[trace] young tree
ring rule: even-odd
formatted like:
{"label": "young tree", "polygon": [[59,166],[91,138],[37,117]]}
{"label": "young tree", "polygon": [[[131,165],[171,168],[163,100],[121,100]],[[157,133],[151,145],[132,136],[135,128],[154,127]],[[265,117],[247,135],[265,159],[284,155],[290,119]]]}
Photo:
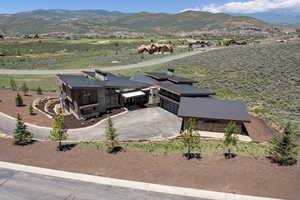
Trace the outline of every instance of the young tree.
{"label": "young tree", "polygon": [[21,96],[22,95],[17,94],[16,98],[15,99],[16,106],[22,106],[23,104],[23,100]]}
{"label": "young tree", "polygon": [[33,108],[33,107],[31,103],[28,108],[29,112],[30,115],[34,115]]}
{"label": "young tree", "polygon": [[15,80],[12,78],[10,78],[10,86],[13,91],[16,91],[17,90],[17,86]]}
{"label": "young tree", "polygon": [[294,141],[296,136],[295,129],[291,124],[292,123],[287,123],[284,129],[283,133],[279,134],[276,136],[270,141],[271,145],[267,152],[269,156],[274,163],[278,163],[280,165],[292,165],[296,163],[297,161],[297,153],[296,148],[297,146]]}
{"label": "young tree", "polygon": [[38,86],[37,90],[37,94],[40,95],[44,94],[43,93],[43,92],[40,86]]}
{"label": "young tree", "polygon": [[64,122],[64,116],[61,110],[59,113],[55,115],[53,128],[50,132],[50,137],[52,141],[58,142],[57,150],[60,151],[62,151],[62,141],[67,139],[67,129],[65,129]]}
{"label": "young tree", "polygon": [[232,147],[237,145],[237,141],[236,124],[234,122],[230,122],[228,125],[228,126],[225,131],[225,137],[224,142],[225,150],[225,154],[224,154],[227,159],[233,158],[234,156],[234,155],[231,151],[231,149]]}
{"label": "young tree", "polygon": [[16,54],[17,56],[21,56],[22,54],[20,50],[16,50]]}
{"label": "young tree", "polygon": [[26,84],[27,83],[23,83],[22,87],[21,88],[24,94],[24,96],[26,96],[28,91],[29,91],[29,89]]}
{"label": "young tree", "polygon": [[117,139],[118,135],[116,129],[114,128],[112,120],[110,116],[109,116],[107,120],[106,130],[105,134],[106,140],[107,140],[109,144],[109,148],[108,149],[110,153],[114,152],[114,149],[118,143]]}
{"label": "young tree", "polygon": [[17,119],[16,128],[14,132],[14,136],[13,141],[15,145],[26,145],[32,143],[33,135],[28,131],[26,126],[22,120],[22,119],[19,113],[17,116]]}
{"label": "young tree", "polygon": [[201,147],[200,144],[201,140],[200,139],[200,135],[195,133],[195,123],[196,123],[194,119],[189,119],[187,122],[187,126],[183,132],[182,135],[182,142],[184,146],[187,150],[187,153],[183,154],[188,158],[186,159],[191,159],[193,156],[193,151],[195,154],[195,150],[198,149],[201,151]]}

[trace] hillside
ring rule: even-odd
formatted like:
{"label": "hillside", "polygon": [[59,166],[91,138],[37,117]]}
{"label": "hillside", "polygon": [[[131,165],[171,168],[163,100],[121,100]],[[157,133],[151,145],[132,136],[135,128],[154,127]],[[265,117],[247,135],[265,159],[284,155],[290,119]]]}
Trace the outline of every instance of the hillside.
{"label": "hillside", "polygon": [[[250,111],[255,114],[271,121],[278,125],[282,125],[288,121],[298,125],[300,124],[300,53],[300,41],[296,42],[264,44],[249,46],[235,46],[217,50],[170,62],[163,65],[147,67],[142,69],[138,69],[125,71],[119,71],[119,74],[128,76],[134,74],[146,71],[164,71],[168,68],[174,68],[176,75],[194,79],[199,81],[198,86],[202,88],[211,90],[217,93],[218,98],[227,99],[240,99],[246,102]],[[300,125],[298,129],[300,132]]]}
{"label": "hillside", "polygon": [[69,10],[37,10],[8,15],[1,15],[0,22],[0,33],[12,36],[18,36],[31,33],[40,33],[63,32],[75,34],[94,34],[111,35],[115,32],[121,32],[134,33],[142,35],[175,35],[181,33],[186,33],[215,30],[225,32],[237,31],[246,28],[258,28],[263,30],[272,28],[272,25],[251,17],[237,16],[233,16],[226,14],[215,14],[204,12],[189,11],[176,14],[154,13],[142,13],[128,14],[115,11],[93,10],[67,11]]}

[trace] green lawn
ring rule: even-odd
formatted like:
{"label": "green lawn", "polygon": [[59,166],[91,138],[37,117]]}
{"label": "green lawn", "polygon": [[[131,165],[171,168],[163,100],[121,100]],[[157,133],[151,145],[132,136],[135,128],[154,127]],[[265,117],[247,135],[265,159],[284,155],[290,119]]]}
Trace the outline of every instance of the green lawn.
{"label": "green lawn", "polygon": [[[15,80],[17,84],[18,88],[20,88],[24,82],[28,86],[30,90],[35,90],[40,86],[43,91],[50,91],[54,92],[58,90],[58,85],[54,82],[53,81],[54,75],[0,75],[0,88],[3,89],[10,89],[10,80],[11,78]],[[51,81],[50,79],[51,77]]]}

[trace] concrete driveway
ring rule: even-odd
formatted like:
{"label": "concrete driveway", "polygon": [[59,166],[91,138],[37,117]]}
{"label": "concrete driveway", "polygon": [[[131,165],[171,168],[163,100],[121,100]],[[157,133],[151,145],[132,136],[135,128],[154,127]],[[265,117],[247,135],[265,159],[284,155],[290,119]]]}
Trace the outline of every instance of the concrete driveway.
{"label": "concrete driveway", "polygon": [[[126,141],[135,140],[153,140],[166,138],[176,136],[180,131],[182,119],[179,118],[175,115],[158,107],[152,108],[145,108],[127,112],[118,116],[112,118],[114,125],[119,135],[119,140]],[[106,122],[105,120],[93,126],[85,128],[68,130],[68,141],[105,141],[105,130]],[[14,131],[16,120],[1,113],[0,114],[0,131],[8,135],[12,136]],[[50,129],[45,127],[40,127],[28,124],[27,123],[28,128],[34,135],[35,139],[47,140],[49,133]]]}
{"label": "concrete driveway", "polygon": [[[155,107],[153,108],[147,108],[130,111],[126,113],[112,118],[115,127],[119,135],[119,139],[124,141],[135,140],[153,140],[166,138],[176,136],[180,131],[182,119],[171,113],[159,107]],[[106,121],[102,121],[101,123],[93,127],[91,127],[80,129],[69,130],[68,132],[70,141],[89,141],[96,140],[105,141],[105,131]]]}

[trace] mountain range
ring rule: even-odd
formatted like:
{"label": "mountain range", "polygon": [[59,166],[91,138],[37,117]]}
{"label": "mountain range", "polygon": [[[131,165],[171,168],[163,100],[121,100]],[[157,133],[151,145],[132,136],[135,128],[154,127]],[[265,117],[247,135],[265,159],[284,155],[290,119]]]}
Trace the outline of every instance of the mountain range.
{"label": "mountain range", "polygon": [[276,24],[297,25],[300,25],[300,12],[279,12],[281,13],[275,12],[259,12],[261,13],[245,14],[234,14],[237,16],[247,16],[259,19],[265,21],[269,23]]}
{"label": "mountain range", "polygon": [[253,28],[261,30],[268,29],[272,29],[273,25],[256,18],[244,16],[235,16],[223,13],[213,14],[208,12],[192,11],[188,11],[174,14],[160,13],[149,13],[145,12],[137,13],[124,13],[117,11],[95,10],[77,10],[73,11],[67,10],[56,9],[52,10],[37,10],[24,12],[13,14],[0,14],[0,34],[15,36],[32,33],[43,33],[62,32],[74,34],[98,34],[107,35],[119,33],[125,33],[129,35],[170,35],[187,34],[195,32],[207,32],[212,31],[227,32],[238,31],[245,28]]}

